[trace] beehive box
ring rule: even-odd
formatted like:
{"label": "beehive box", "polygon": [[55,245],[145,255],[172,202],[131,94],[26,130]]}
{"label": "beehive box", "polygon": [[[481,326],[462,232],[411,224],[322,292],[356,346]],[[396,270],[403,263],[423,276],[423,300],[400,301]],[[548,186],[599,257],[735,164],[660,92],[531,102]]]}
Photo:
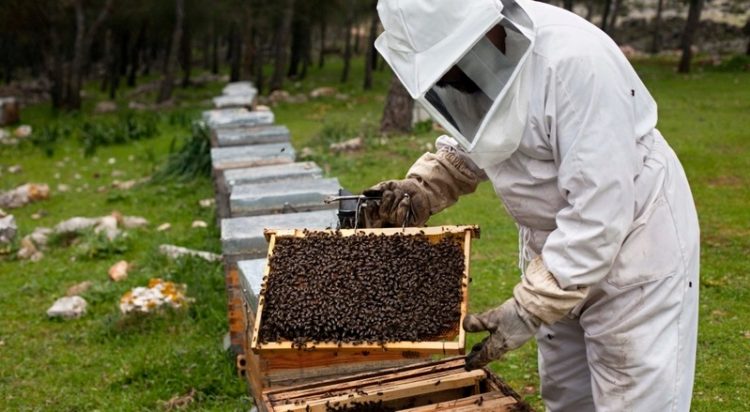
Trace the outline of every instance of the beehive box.
{"label": "beehive box", "polygon": [[[373,353],[393,351],[424,354],[463,354],[465,345],[465,333],[460,326],[467,312],[471,238],[478,236],[478,228],[474,226],[443,226],[439,227],[415,228],[368,229],[312,232],[297,230],[271,230],[265,231],[269,241],[269,262],[264,273],[264,285],[261,291],[250,347],[256,353],[265,353],[299,351],[361,352],[366,351]],[[463,265],[462,273],[457,274],[459,280],[454,284],[447,284],[460,292],[456,317],[439,324],[441,328],[449,327],[429,339],[405,339],[401,340],[387,339],[375,339],[370,336],[363,337],[361,341],[310,341],[302,342],[275,338],[267,341],[262,335],[264,319],[273,316],[264,314],[264,310],[268,305],[266,300],[267,288],[272,276],[283,276],[273,274],[272,268],[276,245],[284,238],[303,238],[322,234],[336,235],[344,239],[351,236],[365,236],[372,235],[388,237],[412,237],[426,240],[432,245],[440,245],[443,240],[449,240],[457,245],[462,253]],[[398,296],[406,302],[417,290],[407,290],[412,284],[406,284]],[[354,303],[342,302],[342,304],[357,304],[359,296],[354,295],[350,297]],[[391,307],[402,303],[397,300],[389,300]],[[383,250],[374,250],[373,262],[378,260],[377,254]],[[413,317],[413,325],[419,325],[422,319]],[[405,320],[413,311],[403,310]],[[319,322],[325,325],[332,320],[323,319]],[[439,266],[445,263],[438,260],[435,264]],[[362,310],[372,310],[372,306]],[[433,270],[425,266],[426,271]],[[379,316],[373,312],[372,317]],[[334,272],[329,276],[337,276]],[[320,274],[324,277],[330,274]],[[320,317],[326,315],[314,315]]]}
{"label": "beehive box", "polygon": [[463,357],[454,358],[432,361],[386,370],[291,387],[265,390],[258,405],[260,411],[267,412],[317,412],[365,410],[423,412],[432,411],[485,411],[506,412],[532,411],[516,392],[498,377],[485,369],[465,371]]}

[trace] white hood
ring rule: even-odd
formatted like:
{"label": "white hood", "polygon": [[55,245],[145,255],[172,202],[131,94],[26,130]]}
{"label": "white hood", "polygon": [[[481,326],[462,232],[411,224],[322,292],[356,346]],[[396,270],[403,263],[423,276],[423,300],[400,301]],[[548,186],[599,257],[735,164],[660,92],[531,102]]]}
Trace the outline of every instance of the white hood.
{"label": "white hood", "polygon": [[[518,2],[514,0],[472,0],[469,4],[464,0],[379,0],[378,9],[385,31],[376,41],[376,47],[410,94],[461,144],[478,166],[484,168],[507,159],[517,148],[526,124],[528,105],[528,58],[534,45],[534,24]],[[450,69],[455,66],[483,39],[487,32],[499,24],[507,30],[506,44],[507,56],[514,59],[511,75],[497,76],[506,82],[496,87],[501,93],[487,102],[477,103],[484,109],[471,114],[470,106],[462,113],[446,116],[425,98],[427,94]],[[459,131],[461,123],[476,122],[476,126]]]}

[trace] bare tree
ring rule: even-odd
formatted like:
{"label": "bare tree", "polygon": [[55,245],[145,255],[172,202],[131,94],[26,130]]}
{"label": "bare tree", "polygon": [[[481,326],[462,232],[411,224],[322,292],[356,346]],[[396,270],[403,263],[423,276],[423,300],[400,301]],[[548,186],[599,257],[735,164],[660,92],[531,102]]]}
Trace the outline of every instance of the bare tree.
{"label": "bare tree", "polygon": [[284,80],[286,73],[285,67],[287,62],[287,47],[289,40],[292,24],[294,16],[295,0],[284,0],[280,23],[277,28],[276,40],[274,58],[274,71],[271,79],[270,86],[271,91],[282,89]]}
{"label": "bare tree", "polygon": [[175,9],[176,17],[169,51],[162,81],[157,99],[157,103],[161,103],[170,99],[172,94],[179,49],[181,43],[185,10],[184,6],[185,0],[175,0]]}
{"label": "bare tree", "polygon": [[346,0],[346,7],[345,39],[344,60],[344,65],[341,77],[341,82],[345,84],[348,80],[351,66],[352,48],[352,34],[354,23],[354,0]]}
{"label": "bare tree", "polygon": [[705,0],[689,0],[689,9],[686,24],[682,34],[681,45],[682,53],[678,68],[678,73],[690,73],[692,55],[692,45],[700,24],[700,17],[704,1]]}
{"label": "bare tree", "polygon": [[600,22],[600,27],[602,31],[607,32],[608,30],[608,25],[610,17],[610,13],[612,6],[612,0],[604,0],[602,15],[601,24]]}
{"label": "bare tree", "polygon": [[73,57],[70,67],[69,79],[65,93],[66,100],[63,104],[66,109],[73,110],[79,110],[81,107],[80,91],[82,86],[84,70],[88,63],[92,44],[97,33],[104,22],[109,16],[113,7],[113,0],[107,0],[94,21],[88,29],[86,28],[85,9],[83,4],[83,0],[74,0],[73,4],[75,13],[76,23],[76,30]]}
{"label": "bare tree", "polygon": [[413,113],[414,101],[396,76],[394,74],[387,97],[380,127],[382,133],[407,133],[411,131]]}
{"label": "bare tree", "polygon": [[651,52],[654,54],[661,52],[662,43],[661,30],[662,22],[662,18],[663,4],[664,0],[657,0],[657,7],[656,14],[652,23],[653,39],[652,37]]}
{"label": "bare tree", "polygon": [[377,0],[374,0],[371,4],[371,17],[368,41],[367,52],[365,58],[365,68],[364,89],[368,90],[372,89],[373,83],[373,73],[376,63],[376,51],[374,45],[378,30],[379,18],[376,7],[377,7]]}

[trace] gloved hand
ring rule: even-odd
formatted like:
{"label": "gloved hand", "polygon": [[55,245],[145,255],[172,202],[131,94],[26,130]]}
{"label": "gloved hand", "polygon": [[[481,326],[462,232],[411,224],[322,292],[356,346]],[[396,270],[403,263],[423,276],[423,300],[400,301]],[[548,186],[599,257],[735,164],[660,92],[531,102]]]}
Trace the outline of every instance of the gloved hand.
{"label": "gloved hand", "polygon": [[365,195],[382,194],[382,201],[369,204],[365,211],[367,227],[402,226],[423,226],[432,215],[455,203],[461,195],[473,192],[484,177],[478,174],[455,149],[445,147],[434,153],[427,153],[420,157],[409,170],[405,179],[382,182],[365,191]]}
{"label": "gloved hand", "polygon": [[476,332],[489,331],[490,335],[474,346],[471,352],[466,358],[466,369],[471,370],[479,368],[494,360],[501,358],[506,352],[518,348],[534,336],[541,324],[541,320],[528,312],[517,302],[515,298],[510,298],[500,306],[478,315],[469,315],[464,319],[463,326],[467,332]]}
{"label": "gloved hand", "polygon": [[365,210],[368,227],[411,226],[423,226],[430,217],[430,202],[423,186],[414,178],[401,179],[382,182],[365,191],[364,195],[378,194],[382,197],[380,201]]}
{"label": "gloved hand", "polygon": [[514,287],[514,297],[509,299],[500,306],[479,315],[468,315],[464,320],[463,327],[468,332],[488,331],[491,335],[473,347],[471,353],[466,358],[466,368],[469,370],[481,367],[503,356],[506,352],[517,348],[534,336],[542,322],[551,325],[565,316],[586,298],[588,291],[588,286],[571,290],[562,289],[552,273],[545,266],[541,257],[537,257],[530,262],[520,283]]}

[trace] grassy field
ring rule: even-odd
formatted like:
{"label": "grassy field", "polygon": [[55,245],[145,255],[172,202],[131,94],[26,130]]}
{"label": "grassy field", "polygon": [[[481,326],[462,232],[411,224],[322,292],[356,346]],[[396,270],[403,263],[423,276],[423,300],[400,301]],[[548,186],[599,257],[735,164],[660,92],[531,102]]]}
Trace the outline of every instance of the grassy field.
{"label": "grassy field", "polygon": [[[197,200],[213,196],[209,179],[141,185],[129,190],[105,189],[114,179],[125,180],[149,176],[164,162],[173,138],[180,142],[190,134],[189,121],[210,105],[206,98],[219,93],[222,84],[214,83],[178,93],[179,106],[144,116],[155,116],[158,132],[155,137],[126,144],[99,147],[92,156],[85,157],[76,132],[84,122],[116,122],[120,115],[91,115],[98,93],[92,85],[84,112],[76,116],[55,115],[45,106],[25,108],[23,118],[37,130],[51,124],[67,125],[66,137],[49,145],[54,152],[49,158],[43,149],[26,143],[18,147],[0,147],[1,191],[29,181],[50,183],[52,199],[14,210],[22,235],[74,216],[101,216],[116,210],[124,214],[144,216],[152,222],[148,229],[132,230],[118,248],[85,248],[86,244],[52,246],[40,262],[17,261],[12,255],[0,256],[0,410],[155,410],[173,397],[195,391],[191,410],[243,410],[252,405],[220,344],[226,328],[223,286],[219,266],[195,260],[171,262],[158,255],[158,244],[168,243],[219,252],[218,229],[191,229],[192,220],[213,221],[213,210],[200,208]],[[671,62],[642,61],[636,67],[660,104],[660,128],[684,162],[699,209],[703,238],[699,350],[693,410],[750,410],[750,295],[750,166],[750,73],[703,71],[687,76],[673,74]],[[362,93],[358,77],[339,89],[350,96],[345,102],[333,98],[274,107],[278,123],[289,125],[297,151],[309,148],[315,161],[350,190],[359,191],[383,179],[400,178],[412,162],[432,145],[435,134],[426,130],[413,135],[382,138],[376,131],[390,75],[378,72],[374,91]],[[480,224],[483,237],[476,242],[472,259],[471,311],[481,311],[507,299],[518,277],[516,229],[487,183],[479,191],[431,220],[430,224]],[[189,309],[150,317],[122,317],[116,305],[120,296],[130,288],[144,284],[154,276],[188,284],[188,294],[197,300]],[[529,343],[492,367],[539,408],[535,346]],[[89,303],[89,313],[81,319],[67,322],[47,320],[45,310],[71,286],[86,279],[95,283],[83,296]],[[292,94],[338,83],[338,67],[332,63],[323,71],[314,70],[310,79],[288,87]],[[366,151],[354,154],[329,154],[328,144],[359,135],[365,137]],[[137,265],[126,282],[112,283],[107,278],[107,268],[123,258]],[[12,163],[24,166],[22,174],[12,175],[5,171]],[[154,228],[165,221],[173,224],[170,231],[156,232]],[[63,193],[56,190],[58,183],[70,185],[72,190]],[[41,212],[43,216],[35,221],[31,215]],[[469,345],[481,337],[471,336]]]}

